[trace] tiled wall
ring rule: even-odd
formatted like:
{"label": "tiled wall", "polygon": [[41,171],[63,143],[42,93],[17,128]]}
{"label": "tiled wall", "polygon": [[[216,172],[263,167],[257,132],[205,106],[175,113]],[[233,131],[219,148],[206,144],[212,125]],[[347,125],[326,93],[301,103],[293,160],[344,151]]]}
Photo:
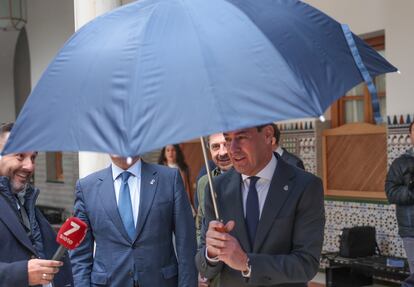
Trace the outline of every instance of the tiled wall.
{"label": "tiled wall", "polygon": [[[333,200],[325,200],[326,216],[324,251],[337,251],[339,247],[339,236],[343,227],[349,227],[359,225],[368,225],[376,227],[377,239],[380,249],[383,254],[404,257],[405,255],[401,239],[398,235],[398,229],[395,214],[395,205],[390,205],[386,202],[372,202]],[[305,125],[304,123],[283,124],[279,125],[282,132],[282,145],[290,151],[301,157],[304,160],[306,169],[315,174],[321,176],[321,151],[320,147],[321,133],[328,126],[314,121],[312,125],[306,124],[307,129],[304,129]],[[387,128],[388,134],[387,139],[388,167],[392,161],[410,147],[410,139],[408,133],[408,125],[414,115],[396,116],[388,117],[388,124]]]}
{"label": "tiled wall", "polygon": [[322,139],[321,134],[323,130],[329,127],[329,122],[311,121],[305,121],[307,122],[278,124],[281,134],[281,145],[290,152],[295,154],[301,158],[304,163],[305,169],[310,172],[319,176],[322,176],[322,165],[320,156],[322,147]]}
{"label": "tiled wall", "polygon": [[342,228],[347,227],[367,225],[371,226],[375,226],[376,230],[378,244],[382,254],[402,257],[405,256],[402,246],[402,242],[398,235],[397,225],[395,215],[395,208],[393,205],[376,203],[352,202],[325,200],[326,221],[324,245],[324,251],[338,251],[339,247],[339,238]]}

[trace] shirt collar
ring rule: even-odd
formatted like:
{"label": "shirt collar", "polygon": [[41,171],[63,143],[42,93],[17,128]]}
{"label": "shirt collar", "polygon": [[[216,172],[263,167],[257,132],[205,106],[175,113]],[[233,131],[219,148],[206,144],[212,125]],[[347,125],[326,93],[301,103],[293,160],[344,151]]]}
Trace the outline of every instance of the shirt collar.
{"label": "shirt collar", "polygon": [[[128,168],[127,171],[131,173],[133,175],[138,178],[140,178],[141,172],[141,168],[142,164],[141,159],[138,159],[138,161]],[[114,182],[117,178],[118,178],[120,174],[124,172],[126,170],[124,170],[116,165],[116,164],[113,163],[111,164],[112,168],[112,174]]]}
{"label": "shirt collar", "polygon": [[[256,176],[260,178],[263,178],[267,180],[271,181],[275,171],[277,163],[277,160],[274,154],[273,153],[271,159],[269,162],[264,168],[255,175]],[[250,177],[250,176],[242,174],[242,179],[243,181],[248,178]]]}
{"label": "shirt collar", "polygon": [[281,157],[284,151],[280,146],[278,146],[275,151],[277,153],[278,153]]}

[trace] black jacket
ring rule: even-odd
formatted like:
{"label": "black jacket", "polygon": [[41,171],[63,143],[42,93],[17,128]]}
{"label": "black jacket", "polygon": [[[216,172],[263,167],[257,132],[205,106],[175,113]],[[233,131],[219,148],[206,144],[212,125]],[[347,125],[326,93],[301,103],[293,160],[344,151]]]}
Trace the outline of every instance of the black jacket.
{"label": "black jacket", "polygon": [[389,202],[396,205],[396,213],[399,230],[400,237],[414,237],[414,189],[410,183],[414,178],[414,153],[412,149],[394,160],[388,172],[385,184],[385,190]]}
{"label": "black jacket", "polygon": [[305,170],[304,164],[302,160],[297,156],[289,152],[284,148],[282,148],[283,150],[281,157],[284,161],[292,165],[302,169]]}

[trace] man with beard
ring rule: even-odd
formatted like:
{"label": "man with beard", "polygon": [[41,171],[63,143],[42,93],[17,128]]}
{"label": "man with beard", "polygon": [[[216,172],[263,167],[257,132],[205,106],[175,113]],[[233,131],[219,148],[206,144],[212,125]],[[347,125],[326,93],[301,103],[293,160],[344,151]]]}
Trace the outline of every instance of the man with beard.
{"label": "man with beard", "polygon": [[220,274],[220,287],[256,287],[260,286],[285,287],[305,287],[318,271],[320,254],[322,249],[324,234],[324,203],[322,182],[319,178],[287,163],[272,151],[273,127],[269,124],[261,126],[243,129],[224,133],[228,153],[233,164],[234,168],[215,179],[217,204],[220,214],[220,221],[215,218],[209,187],[206,188],[205,203],[205,218],[202,225],[201,242],[196,258],[196,263],[201,276],[211,279]]}
{"label": "man with beard", "polygon": [[[37,151],[3,155],[0,160],[0,248],[0,286],[12,286],[16,287],[31,286],[54,286],[58,287],[67,286],[73,286],[72,279],[71,266],[66,256],[64,263],[59,261],[45,260],[52,257],[58,247],[56,240],[56,234],[39,210],[34,206],[40,191],[29,184],[34,171]],[[14,124],[9,123],[0,125],[0,151],[2,151]]]}
{"label": "man with beard", "polygon": [[[224,137],[222,133],[217,133],[209,136],[209,148],[212,160],[216,166],[211,173],[213,177],[217,176],[229,170],[232,166],[232,164],[227,151],[226,144]],[[201,224],[204,217],[204,201],[205,189],[208,184],[208,176],[204,175],[198,180],[197,185],[197,196],[199,204],[196,217],[197,243],[200,240]]]}
{"label": "man with beard", "polygon": [[[226,144],[224,137],[222,133],[217,133],[209,136],[209,148],[212,159],[216,167],[211,171],[211,175],[215,177],[229,170],[232,166],[232,164],[227,151]],[[204,218],[204,203],[205,189],[208,184],[208,175],[204,175],[197,181],[197,193],[196,195],[199,203],[196,216],[196,224],[197,242],[200,242],[201,225]],[[199,286],[218,286],[218,277],[213,280],[209,280],[199,277]]]}

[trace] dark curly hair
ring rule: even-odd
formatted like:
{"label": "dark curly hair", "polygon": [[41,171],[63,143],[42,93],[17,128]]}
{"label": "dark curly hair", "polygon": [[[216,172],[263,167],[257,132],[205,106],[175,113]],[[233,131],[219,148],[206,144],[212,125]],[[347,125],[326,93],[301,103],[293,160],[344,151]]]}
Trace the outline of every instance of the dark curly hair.
{"label": "dark curly hair", "polygon": [[0,124],[0,136],[5,133],[10,132],[11,132],[12,129],[14,124],[13,122],[7,122],[9,123],[4,123]]}
{"label": "dark curly hair", "polygon": [[[185,161],[184,155],[179,145],[177,144],[173,144],[175,145],[171,145],[174,147],[176,154],[176,162],[179,169],[185,172],[188,172],[188,166]],[[161,151],[158,161],[158,164],[165,165],[167,164],[167,161],[165,155],[165,151],[167,146],[165,146]]]}

